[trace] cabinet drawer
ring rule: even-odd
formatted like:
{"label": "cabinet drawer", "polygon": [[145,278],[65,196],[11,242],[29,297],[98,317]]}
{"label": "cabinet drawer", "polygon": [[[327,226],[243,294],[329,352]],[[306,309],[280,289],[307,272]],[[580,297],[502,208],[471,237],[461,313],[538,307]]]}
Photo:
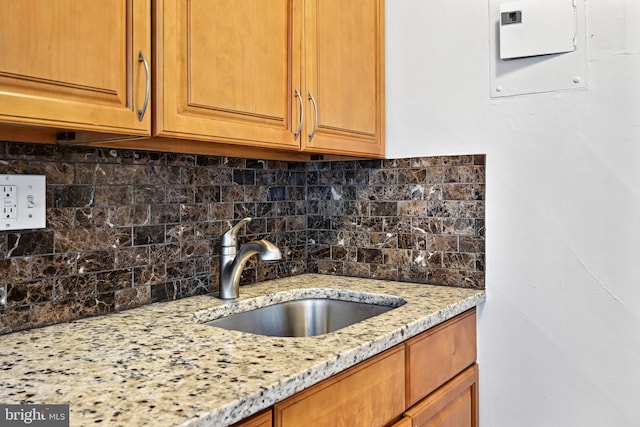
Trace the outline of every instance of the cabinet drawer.
{"label": "cabinet drawer", "polygon": [[410,427],[478,427],[478,391],[477,387],[478,377],[477,365],[474,365],[464,371],[432,394],[421,401],[405,412],[403,420],[411,420]]}
{"label": "cabinet drawer", "polygon": [[298,394],[275,405],[274,414],[276,427],[311,426],[320,427],[351,426],[371,427],[388,425],[405,410],[404,387],[404,364],[405,358],[403,346],[397,346],[371,359],[361,363]]}
{"label": "cabinet drawer", "polygon": [[409,407],[436,389],[474,363],[476,359],[476,311],[472,309],[422,334],[410,339],[406,343],[406,398]]}

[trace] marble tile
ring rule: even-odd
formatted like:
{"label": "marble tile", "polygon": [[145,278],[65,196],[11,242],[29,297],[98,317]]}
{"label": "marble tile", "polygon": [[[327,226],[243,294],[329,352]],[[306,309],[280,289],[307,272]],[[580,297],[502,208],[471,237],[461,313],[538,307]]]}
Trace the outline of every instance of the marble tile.
{"label": "marble tile", "polygon": [[0,173],[5,174],[13,174],[28,173],[30,169],[30,162],[23,160],[19,160],[15,159],[10,162],[6,162],[0,165]]}
{"label": "marble tile", "polygon": [[10,283],[6,285],[6,293],[5,300],[7,308],[25,306],[53,300],[53,280],[38,280],[36,281],[17,283]]}
{"label": "marble tile", "polygon": [[7,236],[5,235],[0,234],[0,257],[5,258],[7,253]]}
{"label": "marble tile", "polygon": [[[182,222],[178,224],[167,224],[165,234],[166,240],[162,241],[158,238],[159,239],[153,241],[149,241],[149,243],[172,243],[179,244],[188,241],[192,241],[195,237],[195,224],[187,222]],[[144,242],[139,244],[145,244]]]}
{"label": "marble tile", "polygon": [[32,325],[36,327],[65,322],[77,318],[77,301],[73,300],[62,300],[64,301],[53,302],[49,302],[42,304],[37,304],[32,306]]}
{"label": "marble tile", "polygon": [[102,230],[96,235],[95,229],[74,229],[70,230],[59,230],[54,232],[55,242],[55,253],[64,253],[76,251],[90,251],[98,248],[97,242],[99,241],[102,245],[108,246],[119,245],[121,238],[125,237],[123,244],[131,245],[131,232],[128,228],[126,234],[122,235],[122,231],[116,234],[115,230]]}
{"label": "marble tile", "polygon": [[[391,278],[423,283],[428,274],[443,283],[482,288],[484,284],[484,243],[485,157],[481,155],[306,163],[93,148],[0,142],[4,173],[41,173],[47,176],[47,230],[20,232],[0,232],[0,287],[14,286],[11,294],[28,305],[5,309],[3,333],[75,318],[113,312],[153,301],[164,301],[218,288],[219,236],[238,219],[247,216],[261,218],[243,229],[241,239],[270,238],[283,249],[283,261],[271,265],[252,263],[243,283],[316,271],[334,274]],[[149,298],[139,297],[129,289],[101,284],[102,293],[96,287],[98,273],[107,276],[130,270],[132,288],[148,289]],[[17,291],[43,281],[52,283],[52,292],[21,298]],[[442,254],[469,253],[470,258]],[[437,249],[427,260],[423,251]],[[63,313],[57,316],[52,312],[59,308]]]}
{"label": "marble tile", "polygon": [[[56,277],[73,275],[78,272],[77,265],[78,254],[72,252],[61,254],[30,257],[31,267],[31,277],[34,279],[49,277]],[[10,262],[20,261],[20,259],[10,259]],[[17,273],[13,278],[20,277]],[[0,260],[0,270],[2,264]]]}
{"label": "marble tile", "polygon": [[46,217],[47,225],[48,229],[61,230],[73,228],[74,224],[74,219],[76,212],[76,210],[72,208],[52,208],[47,210]]}
{"label": "marble tile", "polygon": [[129,266],[133,267],[149,265],[150,262],[149,249],[147,246],[141,246],[139,247],[126,247],[118,248],[114,255],[115,265],[116,269],[128,267]]}
{"label": "marble tile", "polygon": [[221,190],[221,186],[205,185],[195,187],[194,191],[194,195],[193,199],[195,203],[216,203],[222,200]]}
{"label": "marble tile", "polygon": [[165,282],[154,284],[150,286],[150,302],[153,303],[174,300],[177,298],[180,292],[180,281],[174,281],[172,282]]}
{"label": "marble tile", "polygon": [[165,274],[166,267],[165,263],[161,263],[154,265],[144,265],[133,269],[134,278],[133,279],[134,286],[139,286],[155,284],[159,284],[164,282],[166,277],[166,272]]}
{"label": "marble tile", "polygon": [[55,147],[50,145],[36,144],[7,143],[5,152],[7,157],[12,158],[29,158],[36,157],[51,160],[55,154]]}
{"label": "marble tile", "polygon": [[23,306],[23,307],[4,309],[0,309],[0,334],[5,334],[26,329],[32,326],[30,321],[31,315],[31,306]]}
{"label": "marble tile", "polygon": [[144,245],[165,243],[165,225],[153,225],[151,226],[137,226],[133,228],[133,244],[137,246]]}
{"label": "marble tile", "polygon": [[[98,245],[83,247],[81,246],[75,250],[100,248],[103,249],[113,248],[114,249],[131,247],[133,242],[132,229],[129,227],[116,228],[98,229],[95,231],[96,235],[95,237],[98,243]],[[79,243],[83,241],[78,238]],[[71,250],[71,246],[70,248],[66,250]]]}
{"label": "marble tile", "polygon": [[113,215],[113,209],[101,208],[82,208],[73,210],[74,212],[74,228],[92,229],[96,227],[111,226],[115,226],[111,218]]}
{"label": "marble tile", "polygon": [[50,185],[56,184],[63,185],[69,185],[74,183],[75,173],[74,163],[45,161],[47,162],[32,161],[29,173],[40,175],[47,175],[47,184]]}
{"label": "marble tile", "polygon": [[97,281],[96,274],[81,274],[83,275],[78,275],[56,278],[54,281],[54,301],[59,301],[76,298],[76,299],[85,295],[94,295],[97,291],[96,287]]}
{"label": "marble tile", "polygon": [[106,272],[101,272],[96,274],[96,289],[98,293],[104,293],[124,289],[131,288],[133,285],[133,273],[132,269],[122,269],[120,270],[114,270]]}
{"label": "marble tile", "polygon": [[168,184],[166,187],[166,200],[164,204],[191,203],[194,203],[196,199],[196,188],[193,186],[187,186],[173,183],[175,184]]}
{"label": "marble tile", "polygon": [[115,292],[111,291],[109,292],[102,293],[95,295],[85,295],[79,298],[75,304],[77,311],[77,315],[79,318],[83,318],[92,316],[103,315],[113,312],[115,309]]}
{"label": "marble tile", "polygon": [[58,208],[75,207],[90,207],[95,205],[95,187],[91,185],[68,185],[64,186],[54,186],[53,191],[54,207]]}
{"label": "marble tile", "polygon": [[[314,237],[311,246],[357,246],[362,253],[367,248],[383,248],[383,265],[377,264],[373,275],[378,270],[390,272],[384,276],[397,274],[399,280],[423,282],[428,280],[454,286],[464,273],[478,288],[483,286],[481,263],[475,261],[484,255],[484,156],[469,156],[440,157],[385,160],[378,164],[359,164],[367,172],[350,179],[354,184],[358,201],[365,201],[366,210],[349,209],[345,200],[349,197],[338,184],[341,172],[353,171],[352,163],[333,162],[330,168],[309,168],[308,176],[309,190],[309,235]],[[369,265],[362,256],[363,269],[346,264],[345,250],[330,253],[315,251],[310,247],[308,264],[323,273],[364,275]],[[354,233],[359,230],[370,235],[368,239]],[[382,226],[375,229],[371,226],[376,220]],[[474,236],[463,241],[461,236]]]}
{"label": "marble tile", "polygon": [[96,187],[96,206],[116,206],[130,204],[133,202],[133,190],[132,186],[126,185],[102,185]]}
{"label": "marble tile", "polygon": [[133,188],[133,204],[137,205],[156,204],[162,204],[166,203],[166,185],[135,185]]}
{"label": "marble tile", "polygon": [[0,283],[10,283],[31,279],[31,267],[29,257],[21,257],[19,258],[10,258],[0,259]]}
{"label": "marble tile", "polygon": [[97,250],[99,251],[82,252],[77,255],[77,271],[81,274],[92,272],[109,271],[113,270],[115,266],[115,255],[113,251],[107,250]]}
{"label": "marble tile", "polygon": [[10,232],[7,236],[7,257],[18,257],[45,254],[52,254],[53,252],[54,233],[47,230],[41,231],[28,231]]}

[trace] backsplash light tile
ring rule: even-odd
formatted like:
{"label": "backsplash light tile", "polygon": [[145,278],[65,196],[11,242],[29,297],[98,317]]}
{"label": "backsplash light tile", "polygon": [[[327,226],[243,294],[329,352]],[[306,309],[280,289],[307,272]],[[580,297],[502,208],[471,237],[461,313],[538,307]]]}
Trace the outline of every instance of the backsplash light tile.
{"label": "backsplash light tile", "polygon": [[259,263],[253,256],[241,279],[243,284],[312,272],[484,288],[484,156],[459,156],[408,159],[298,163],[106,149],[0,142],[0,173],[44,174],[47,178],[47,229],[0,232],[0,334],[128,309],[144,305],[218,290],[219,236],[241,217],[254,217],[241,234],[242,241],[264,237],[274,242],[283,252],[283,260],[276,263]]}

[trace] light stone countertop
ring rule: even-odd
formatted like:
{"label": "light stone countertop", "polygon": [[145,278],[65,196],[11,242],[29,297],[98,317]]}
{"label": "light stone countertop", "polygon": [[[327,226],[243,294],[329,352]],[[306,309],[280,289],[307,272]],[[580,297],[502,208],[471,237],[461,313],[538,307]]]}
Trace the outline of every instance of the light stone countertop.
{"label": "light stone countertop", "polygon": [[[78,426],[99,423],[110,426],[226,426],[242,419],[483,302],[486,294],[480,290],[310,274],[297,276],[241,287],[239,300],[225,302],[210,295],[200,296],[146,306],[124,312],[0,336],[0,404],[26,403],[70,404],[71,426]],[[301,338],[269,337],[211,327],[198,323],[243,307],[293,299],[316,294],[354,300],[362,300],[348,291],[364,292],[372,302],[391,295],[406,300],[406,305],[326,335]]]}

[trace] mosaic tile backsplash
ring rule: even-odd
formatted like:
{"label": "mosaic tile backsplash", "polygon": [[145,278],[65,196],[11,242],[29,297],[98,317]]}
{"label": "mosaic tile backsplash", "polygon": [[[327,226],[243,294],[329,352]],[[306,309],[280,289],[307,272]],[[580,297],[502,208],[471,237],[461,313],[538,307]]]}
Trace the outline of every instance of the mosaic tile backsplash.
{"label": "mosaic tile backsplash", "polygon": [[308,268],[313,272],[465,287],[484,288],[484,255],[485,155],[480,155],[457,156],[323,163],[308,164],[307,176]]}
{"label": "mosaic tile backsplash", "polygon": [[239,219],[249,216],[255,218],[241,231],[241,243],[256,238],[267,238],[282,250],[283,260],[267,264],[251,258],[240,282],[245,284],[310,272],[484,288],[484,155],[385,160],[300,163],[136,151],[0,142],[0,173],[45,174],[47,181],[47,229],[0,232],[0,334],[129,309],[142,305],[217,291],[220,235]]}

